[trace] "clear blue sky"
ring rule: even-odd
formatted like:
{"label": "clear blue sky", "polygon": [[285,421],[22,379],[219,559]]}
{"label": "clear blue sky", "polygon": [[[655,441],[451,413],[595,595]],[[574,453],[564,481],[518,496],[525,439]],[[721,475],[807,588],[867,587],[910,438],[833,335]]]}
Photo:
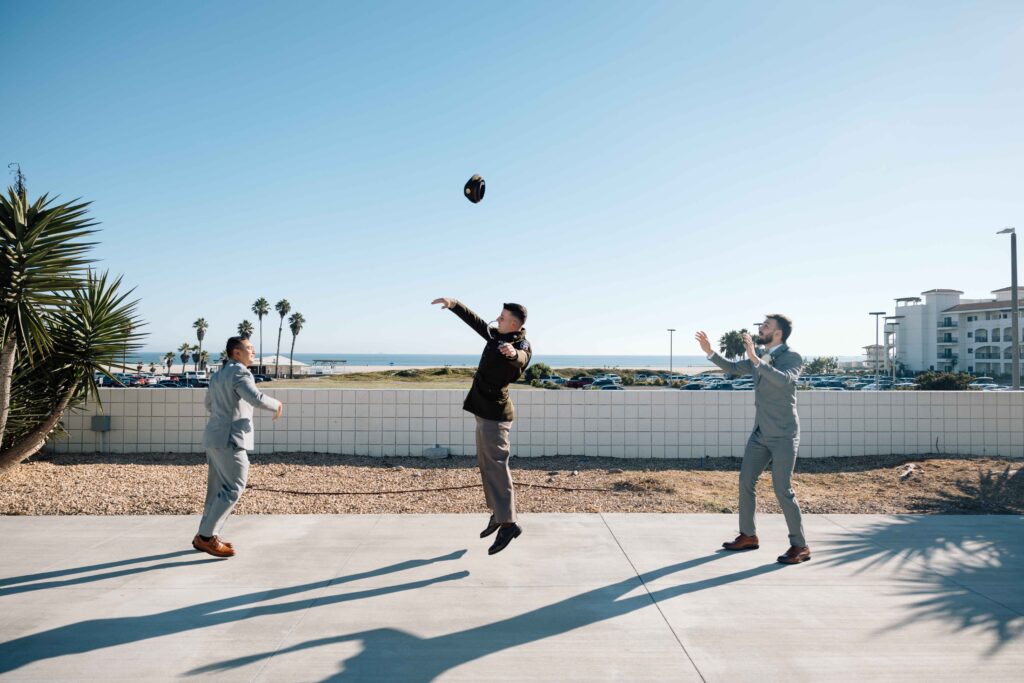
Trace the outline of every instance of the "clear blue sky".
{"label": "clear blue sky", "polygon": [[[428,306],[437,295],[461,298],[490,320],[509,299],[530,307],[529,335],[539,353],[667,354],[667,327],[678,328],[676,353],[698,353],[691,332],[701,328],[716,336],[778,309],[796,319],[793,346],[807,353],[856,354],[875,338],[868,310],[892,310],[893,299],[937,287],[957,288],[976,298],[1009,284],[1008,243],[994,232],[1013,223],[1024,232],[1024,2],[637,3],[35,2],[3,1],[1,160],[21,162],[31,192],[88,198],[103,229],[97,257],[137,288],[155,352],[194,338],[190,323],[205,316],[215,343],[233,333],[256,297],[286,298],[309,320],[296,349],[301,352],[475,352],[479,343],[454,317]],[[477,206],[461,198],[462,184],[475,172],[487,178],[487,197]]]}

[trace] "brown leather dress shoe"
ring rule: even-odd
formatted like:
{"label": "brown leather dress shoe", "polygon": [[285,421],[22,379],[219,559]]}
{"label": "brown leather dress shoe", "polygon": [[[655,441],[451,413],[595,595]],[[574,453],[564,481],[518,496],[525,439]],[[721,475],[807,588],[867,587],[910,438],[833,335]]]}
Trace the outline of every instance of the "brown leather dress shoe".
{"label": "brown leather dress shoe", "polygon": [[234,549],[230,546],[219,540],[217,536],[211,537],[209,541],[205,541],[197,534],[193,540],[192,544],[195,549],[217,557],[230,557],[235,555]]}
{"label": "brown leather dress shoe", "polygon": [[778,562],[784,564],[798,564],[810,560],[811,558],[809,547],[791,546],[785,554],[778,557]]}
{"label": "brown leather dress shoe", "polygon": [[727,551],[754,550],[759,549],[759,541],[757,535],[747,535],[740,533],[733,542],[726,542],[721,545]]}

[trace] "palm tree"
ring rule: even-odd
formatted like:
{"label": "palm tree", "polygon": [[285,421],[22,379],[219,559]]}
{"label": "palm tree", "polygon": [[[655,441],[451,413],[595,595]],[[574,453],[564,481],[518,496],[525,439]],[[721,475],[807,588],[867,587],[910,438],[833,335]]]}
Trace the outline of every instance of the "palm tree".
{"label": "palm tree", "polygon": [[193,323],[199,343],[197,351],[202,352],[202,345],[206,332],[208,328],[208,324],[205,318],[199,318]]}
{"label": "palm tree", "polygon": [[168,377],[171,373],[172,365],[175,358],[174,352],[167,352],[163,357],[163,361],[167,368]]}
{"label": "palm tree", "polygon": [[209,357],[209,352],[205,350],[199,352],[199,356],[200,368],[205,370],[208,365]]}
{"label": "palm tree", "polygon": [[247,320],[243,320],[238,326],[237,330],[240,337],[244,339],[250,338],[254,330],[253,326],[251,322]]}
{"label": "palm tree", "polygon": [[152,375],[156,373],[156,366],[154,362],[151,362],[149,366],[149,371]]}
{"label": "palm tree", "polygon": [[182,372],[182,376],[185,373],[187,364],[189,360],[192,347],[190,343],[186,342],[180,346],[178,350],[183,365]]}
{"label": "palm tree", "polygon": [[194,364],[195,370],[197,373],[200,369],[199,364],[201,357],[201,351],[199,346],[194,345],[190,347],[191,354],[191,358]]}
{"label": "palm tree", "polygon": [[289,326],[292,333],[292,340],[290,356],[290,369],[289,376],[292,377],[294,376],[293,364],[294,350],[296,339],[304,324],[305,320],[301,313],[297,312],[290,316],[289,321]]}
{"label": "palm tree", "polygon": [[275,360],[275,377],[279,377],[280,363],[280,344],[284,321],[285,316],[291,311],[291,305],[286,299],[282,299],[275,304],[275,310],[280,314],[280,321],[277,345],[277,356]]}
{"label": "palm tree", "polygon": [[258,317],[258,321],[260,333],[259,345],[260,363],[259,373],[263,373],[262,362],[263,355],[262,338],[262,321],[263,317],[269,314],[270,308],[269,302],[265,298],[261,297],[255,301],[251,309],[254,314]]}
{"label": "palm tree", "polygon": [[731,331],[722,335],[719,341],[719,350],[722,355],[729,359],[735,359],[741,357],[745,352],[745,346],[743,342],[742,335],[747,333],[746,327],[738,331]]}

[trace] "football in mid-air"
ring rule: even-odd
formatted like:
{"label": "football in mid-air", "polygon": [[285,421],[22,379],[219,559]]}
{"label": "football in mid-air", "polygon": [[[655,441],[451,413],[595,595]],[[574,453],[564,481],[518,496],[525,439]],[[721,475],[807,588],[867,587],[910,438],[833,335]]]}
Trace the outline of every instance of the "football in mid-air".
{"label": "football in mid-air", "polygon": [[480,175],[476,174],[469,179],[465,185],[464,190],[464,194],[467,199],[473,203],[479,203],[483,198],[485,193],[486,187],[485,181]]}

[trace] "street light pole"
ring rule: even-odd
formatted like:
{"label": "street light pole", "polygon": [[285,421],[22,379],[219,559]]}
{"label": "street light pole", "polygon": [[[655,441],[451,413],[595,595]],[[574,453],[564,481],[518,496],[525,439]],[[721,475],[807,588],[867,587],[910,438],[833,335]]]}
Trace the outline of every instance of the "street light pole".
{"label": "street light pole", "polygon": [[674,328],[668,328],[667,330],[670,334],[670,371],[669,384],[671,384],[673,372],[673,334],[676,329]]}
{"label": "street light pole", "polygon": [[1020,390],[1020,341],[1018,287],[1017,282],[1017,261],[1016,236],[1014,227],[1008,227],[996,234],[1010,234],[1011,238],[1011,294],[1012,306],[1011,313],[1012,335],[1012,387],[1015,391]]}
{"label": "street light pole", "polygon": [[[892,345],[893,350],[892,365],[892,378],[893,384],[895,384],[896,376],[896,365],[898,354],[898,339],[899,341],[898,327],[901,323],[898,321],[906,317],[898,314],[893,316],[886,316],[885,320],[887,325],[892,325],[893,344]],[[886,359],[888,362],[888,354]]]}
{"label": "street light pole", "polygon": [[879,317],[886,315],[886,311],[881,312],[869,312],[869,315],[875,316],[876,324],[876,343],[874,348],[875,354],[875,389],[879,390],[879,360],[880,362],[879,353]]}

